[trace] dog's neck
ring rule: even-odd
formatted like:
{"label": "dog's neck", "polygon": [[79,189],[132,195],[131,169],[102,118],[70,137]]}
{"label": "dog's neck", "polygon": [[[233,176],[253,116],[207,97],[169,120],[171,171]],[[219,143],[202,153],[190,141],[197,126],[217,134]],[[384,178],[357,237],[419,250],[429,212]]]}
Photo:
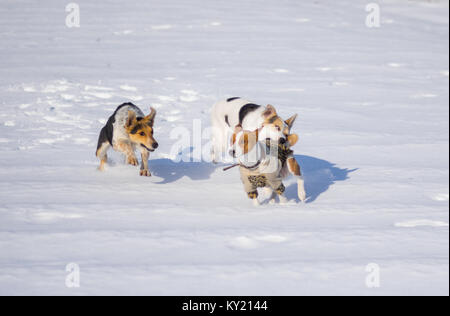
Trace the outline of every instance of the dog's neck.
{"label": "dog's neck", "polygon": [[238,159],[240,166],[244,168],[254,170],[252,169],[257,169],[266,159],[266,150],[265,145],[261,142],[257,142],[249,152],[244,155],[243,155]]}

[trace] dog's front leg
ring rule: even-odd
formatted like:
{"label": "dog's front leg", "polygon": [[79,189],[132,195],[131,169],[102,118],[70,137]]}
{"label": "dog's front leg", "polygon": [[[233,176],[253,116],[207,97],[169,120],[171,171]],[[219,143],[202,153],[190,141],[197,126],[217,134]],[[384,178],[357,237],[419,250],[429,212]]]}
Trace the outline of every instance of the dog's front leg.
{"label": "dog's front leg", "polygon": [[264,188],[265,194],[269,196],[269,204],[275,204],[277,201],[277,197],[278,197],[276,192],[275,191],[272,187],[269,186]]}
{"label": "dog's front leg", "polygon": [[126,156],[126,163],[134,166],[138,166],[138,161],[135,154],[135,150],[132,145],[128,142],[124,141],[121,141],[116,144],[115,143],[114,149],[122,153]]}
{"label": "dog's front leg", "polygon": [[247,174],[241,169],[241,177],[244,187],[245,190],[247,194],[248,198],[252,200],[255,206],[259,206],[260,204],[258,198],[259,194],[258,193],[257,186],[254,185],[249,179]]}
{"label": "dog's front leg", "polygon": [[297,178],[298,190],[298,196],[301,201],[304,202],[306,201],[306,193],[305,189],[304,178],[302,175],[300,167],[298,163],[294,157],[290,157],[287,161],[287,165],[290,172],[292,174]]}
{"label": "dog's front leg", "polygon": [[277,201],[277,197],[278,198],[280,203],[282,204],[286,204],[288,201],[284,194],[286,189],[283,183],[277,182],[271,184],[271,190],[273,190],[273,191],[270,203],[274,205]]}
{"label": "dog's front leg", "polygon": [[141,166],[140,175],[143,176],[150,177],[151,175],[151,174],[148,167],[149,153],[146,149],[142,149],[141,152],[141,159],[142,157]]}
{"label": "dog's front leg", "polygon": [[258,199],[258,191],[256,190],[252,192],[247,192],[248,197],[253,201],[254,206],[260,206],[260,203]]}

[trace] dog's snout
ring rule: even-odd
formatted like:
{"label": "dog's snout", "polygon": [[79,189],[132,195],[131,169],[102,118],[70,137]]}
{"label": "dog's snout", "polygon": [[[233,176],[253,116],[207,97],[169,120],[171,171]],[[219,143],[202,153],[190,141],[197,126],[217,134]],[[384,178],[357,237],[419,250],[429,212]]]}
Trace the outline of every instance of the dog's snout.
{"label": "dog's snout", "polygon": [[283,145],[286,143],[286,139],[284,138],[280,138],[279,143]]}
{"label": "dog's snout", "polygon": [[156,142],[152,144],[153,149],[157,149],[159,146],[160,145]]}

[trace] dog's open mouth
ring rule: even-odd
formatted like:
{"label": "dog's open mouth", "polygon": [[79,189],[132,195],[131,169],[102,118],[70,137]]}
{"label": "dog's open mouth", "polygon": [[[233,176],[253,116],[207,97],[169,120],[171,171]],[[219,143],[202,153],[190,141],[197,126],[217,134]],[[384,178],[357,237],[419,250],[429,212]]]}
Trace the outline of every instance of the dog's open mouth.
{"label": "dog's open mouth", "polygon": [[149,152],[153,152],[156,150],[152,149],[151,149],[146,146],[142,144],[141,143],[141,147],[142,147],[149,151]]}

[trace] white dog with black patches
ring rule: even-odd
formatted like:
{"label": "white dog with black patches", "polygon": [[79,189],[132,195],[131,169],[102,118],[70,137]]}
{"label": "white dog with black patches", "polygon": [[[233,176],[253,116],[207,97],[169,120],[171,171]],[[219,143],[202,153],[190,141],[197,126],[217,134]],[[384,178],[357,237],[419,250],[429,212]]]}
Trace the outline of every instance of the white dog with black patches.
{"label": "white dog with black patches", "polygon": [[265,107],[240,98],[232,98],[215,104],[212,111],[212,154],[213,162],[217,163],[223,161],[229,154],[232,155],[229,151],[229,141],[231,136],[234,132],[235,127],[239,125],[246,131],[254,131],[261,128],[260,139],[269,138],[274,141],[278,141],[283,142],[288,141],[292,147],[298,140],[298,136],[290,133],[291,128],[297,116],[297,114],[285,121],[279,117],[274,107],[269,104]]}
{"label": "white dog with black patches", "polygon": [[[297,114],[285,121],[279,117],[274,107],[270,105],[264,107],[240,98],[231,98],[214,105],[212,112],[212,156],[213,162],[217,163],[223,160],[228,154],[236,158],[243,154],[248,155],[253,146],[246,141],[244,136],[252,131],[257,132],[259,142],[262,141],[268,141],[277,143],[286,148],[290,148],[296,144],[298,140],[298,135],[291,133],[291,129],[296,119]],[[306,201],[306,196],[303,178],[300,167],[293,154],[292,154],[286,162],[281,175],[283,179],[289,172],[298,178],[298,196],[301,201]],[[249,198],[256,199],[254,194],[251,194]]]}

